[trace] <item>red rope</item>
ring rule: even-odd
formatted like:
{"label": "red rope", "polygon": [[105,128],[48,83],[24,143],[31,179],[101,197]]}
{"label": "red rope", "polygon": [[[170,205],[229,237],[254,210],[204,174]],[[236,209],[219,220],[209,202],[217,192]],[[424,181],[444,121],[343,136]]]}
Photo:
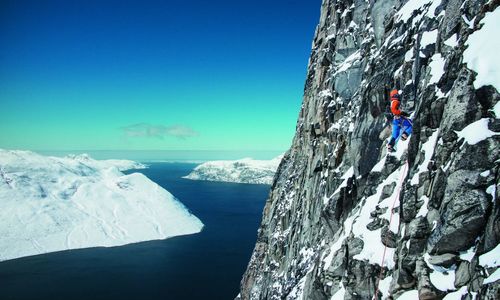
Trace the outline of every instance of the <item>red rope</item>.
{"label": "red rope", "polygon": [[[399,187],[396,194],[392,205],[389,222],[388,230],[390,231],[390,227],[392,222],[394,208],[396,203],[399,199],[400,192],[402,188],[402,184],[404,179],[406,176],[406,174],[408,166],[408,162],[406,160],[401,177],[399,183]],[[386,253],[387,248],[386,243],[387,245],[388,234],[386,237],[386,242],[384,245],[384,250],[381,265],[380,263],[381,269],[377,282],[375,293],[373,297],[373,299],[377,299],[377,295],[379,291],[379,285],[383,275],[383,270]]]}

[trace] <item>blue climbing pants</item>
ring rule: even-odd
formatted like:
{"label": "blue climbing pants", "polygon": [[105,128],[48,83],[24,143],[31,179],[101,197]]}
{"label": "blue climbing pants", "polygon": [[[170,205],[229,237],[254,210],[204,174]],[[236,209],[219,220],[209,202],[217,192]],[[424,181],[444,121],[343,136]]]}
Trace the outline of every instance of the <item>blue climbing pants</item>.
{"label": "blue climbing pants", "polygon": [[394,118],[393,122],[392,123],[392,134],[390,142],[390,143],[393,147],[403,133],[406,133],[407,137],[408,135],[409,137],[412,132],[412,124],[411,120],[401,117],[399,118]]}

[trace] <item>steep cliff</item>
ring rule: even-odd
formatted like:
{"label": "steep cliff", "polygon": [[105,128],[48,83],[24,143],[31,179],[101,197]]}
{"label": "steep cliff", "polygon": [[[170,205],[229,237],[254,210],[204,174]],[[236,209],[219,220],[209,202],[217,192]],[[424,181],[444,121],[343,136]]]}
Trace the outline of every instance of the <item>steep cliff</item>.
{"label": "steep cliff", "polygon": [[[499,49],[500,11],[498,0],[402,0],[323,0],[320,21],[314,37],[302,105],[292,146],[285,156],[276,174],[270,195],[265,207],[256,245],[250,262],[242,280],[240,299],[370,299],[376,294],[384,299],[499,299],[500,229],[499,224],[500,107],[498,61],[495,52]],[[385,115],[389,104],[388,93],[394,87],[402,90],[403,108],[413,113],[414,130],[408,141],[398,143],[396,153],[387,155],[385,146],[390,127]]]}

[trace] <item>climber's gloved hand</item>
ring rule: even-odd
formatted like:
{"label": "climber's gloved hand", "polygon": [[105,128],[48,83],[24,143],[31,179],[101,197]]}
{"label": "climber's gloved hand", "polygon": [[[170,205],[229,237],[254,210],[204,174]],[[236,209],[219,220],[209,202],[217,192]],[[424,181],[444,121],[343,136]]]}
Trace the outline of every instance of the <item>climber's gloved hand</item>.
{"label": "climber's gloved hand", "polygon": [[386,122],[392,122],[392,121],[394,118],[393,114],[391,113],[386,113],[384,114]]}
{"label": "climber's gloved hand", "polygon": [[402,111],[400,115],[403,117],[407,118],[411,115],[409,113]]}

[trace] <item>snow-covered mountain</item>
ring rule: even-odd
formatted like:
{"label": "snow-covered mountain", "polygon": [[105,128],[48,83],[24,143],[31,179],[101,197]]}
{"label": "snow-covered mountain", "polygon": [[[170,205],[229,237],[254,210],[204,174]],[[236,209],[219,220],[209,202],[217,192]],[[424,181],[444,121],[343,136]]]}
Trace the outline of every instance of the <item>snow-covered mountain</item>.
{"label": "snow-covered mountain", "polygon": [[91,158],[88,154],[81,154],[79,155],[69,155],[66,157],[76,161],[81,162],[87,165],[90,165],[97,168],[103,168],[116,167],[120,171],[133,170],[144,169],[148,167],[141,163],[135,161],[127,160],[110,159],[104,160],[95,160]]}
{"label": "snow-covered mountain", "polygon": [[32,152],[0,150],[0,261],[9,259],[62,250],[100,246],[108,247],[149,240],[161,239],[200,232],[204,225],[167,191],[139,173],[125,175],[119,170],[143,168],[144,165],[124,160],[112,160],[98,161],[84,155],[61,158],[42,156]]}
{"label": "snow-covered mountain", "polygon": [[198,166],[188,175],[183,178],[195,180],[217,181],[224,182],[246,183],[259,184],[272,184],[275,173],[281,161],[282,157],[281,155],[271,160],[255,160],[250,158],[246,158],[238,160],[228,161],[212,161],[206,162]]}

